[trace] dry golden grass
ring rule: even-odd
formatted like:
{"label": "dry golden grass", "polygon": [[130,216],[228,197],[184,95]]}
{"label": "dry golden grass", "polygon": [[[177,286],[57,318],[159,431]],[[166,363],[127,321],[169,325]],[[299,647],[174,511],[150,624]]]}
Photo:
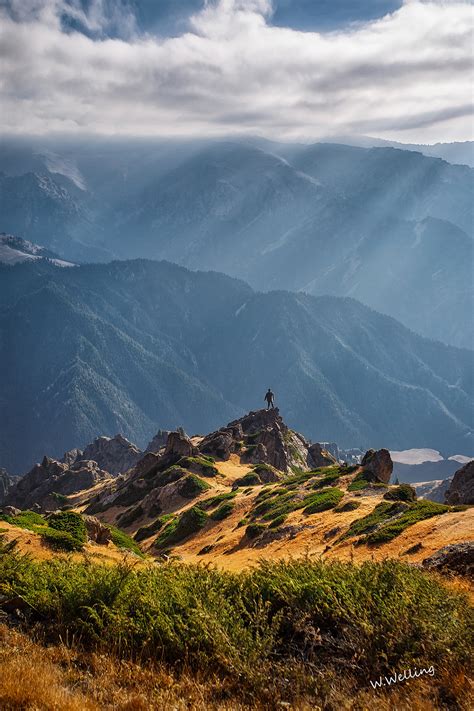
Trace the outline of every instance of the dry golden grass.
{"label": "dry golden grass", "polygon": [[[5,711],[189,711],[284,711],[427,711],[454,708],[464,711],[471,709],[473,700],[467,678],[463,673],[436,672],[436,686],[430,678],[402,683],[385,693],[376,693],[370,688],[356,689],[350,679],[341,678],[336,672],[328,670],[320,680],[316,679],[317,694],[309,696],[305,691],[303,676],[301,681],[302,689],[297,699],[290,703],[282,700],[278,691],[278,680],[268,679],[268,686],[254,699],[239,699],[239,686],[209,675],[206,679],[186,673],[176,676],[164,667],[139,664],[118,659],[108,654],[85,653],[63,645],[44,646],[31,640],[27,635],[0,623],[0,710]],[[441,702],[435,688],[441,681],[452,693]]]}

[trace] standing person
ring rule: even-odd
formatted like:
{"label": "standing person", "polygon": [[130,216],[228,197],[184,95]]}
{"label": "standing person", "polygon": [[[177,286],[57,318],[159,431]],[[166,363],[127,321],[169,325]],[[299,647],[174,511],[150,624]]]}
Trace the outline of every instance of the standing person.
{"label": "standing person", "polygon": [[274,395],[270,388],[268,388],[264,399],[267,403],[267,409],[272,408],[274,408]]}

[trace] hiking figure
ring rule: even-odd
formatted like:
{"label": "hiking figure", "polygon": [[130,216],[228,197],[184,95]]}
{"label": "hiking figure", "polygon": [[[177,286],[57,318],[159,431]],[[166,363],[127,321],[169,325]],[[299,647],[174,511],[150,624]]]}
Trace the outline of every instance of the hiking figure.
{"label": "hiking figure", "polygon": [[274,395],[270,388],[267,391],[264,399],[267,403],[267,409],[274,408]]}

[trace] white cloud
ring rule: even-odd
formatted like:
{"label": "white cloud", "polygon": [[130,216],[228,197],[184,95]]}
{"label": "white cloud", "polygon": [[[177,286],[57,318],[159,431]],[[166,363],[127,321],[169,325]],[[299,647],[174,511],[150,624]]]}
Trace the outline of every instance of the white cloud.
{"label": "white cloud", "polygon": [[[409,141],[464,140],[472,137],[470,106],[472,98],[472,6],[466,2],[407,2],[400,10],[381,19],[337,33],[321,34],[271,26],[270,0],[222,0],[216,5],[211,3],[191,20],[192,31],[175,38],[161,40],[151,36],[133,36],[129,40],[93,39],[76,32],[64,32],[57,17],[65,5],[59,0],[15,0],[22,12],[15,22],[5,11],[0,16],[0,98],[2,106],[0,128],[5,132],[28,133],[71,132],[118,133],[132,135],[211,135],[236,132],[259,133],[270,137],[293,138],[357,132]],[[99,0],[88,15],[74,18],[90,28],[97,28],[109,21]],[[77,4],[71,12],[81,13]]]}

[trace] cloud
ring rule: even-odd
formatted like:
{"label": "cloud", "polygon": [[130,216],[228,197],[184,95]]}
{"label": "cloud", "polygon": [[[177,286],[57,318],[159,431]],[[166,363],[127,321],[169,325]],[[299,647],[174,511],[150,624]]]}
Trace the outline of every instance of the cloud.
{"label": "cloud", "polygon": [[[337,32],[322,34],[271,26],[272,6],[270,0],[213,0],[190,19],[189,30],[177,37],[162,38],[138,33],[125,4],[93,1],[87,14],[79,2],[55,0],[14,0],[0,15],[0,99],[2,106],[0,129],[7,133],[90,132],[104,134],[149,135],[214,135],[234,133],[262,134],[277,138],[315,138],[324,135],[358,132],[411,141],[464,140],[471,137],[472,125],[469,106],[472,89],[472,6],[466,2],[406,2],[399,10],[384,17]],[[101,34],[110,22],[122,22],[126,28],[122,39],[110,39]],[[78,22],[89,34],[76,31]]]}

